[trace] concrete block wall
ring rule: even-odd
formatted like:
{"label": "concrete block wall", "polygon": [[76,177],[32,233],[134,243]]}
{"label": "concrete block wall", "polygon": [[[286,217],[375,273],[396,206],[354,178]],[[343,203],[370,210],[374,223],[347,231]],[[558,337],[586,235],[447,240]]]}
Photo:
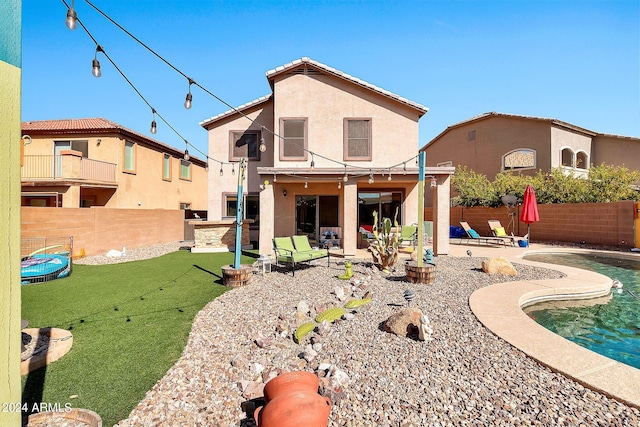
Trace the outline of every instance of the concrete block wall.
{"label": "concrete block wall", "polygon": [[111,209],[98,207],[90,208],[57,208],[21,207],[21,238],[73,236],[74,248],[74,256],[79,255],[82,248],[87,256],[104,254],[111,249],[122,250],[123,245],[131,249],[158,244],[181,241],[184,234],[184,210],[175,210]]}
{"label": "concrete block wall", "polygon": [[[593,244],[626,248],[634,248],[634,217],[633,213],[634,201],[622,201],[614,203],[551,204],[542,204],[538,205],[540,221],[531,225],[531,240],[535,242],[560,242],[579,243],[583,241],[589,244]],[[487,221],[493,219],[500,220],[505,229],[510,221],[507,209],[503,207],[498,208],[478,207],[467,208],[463,207],[452,207],[450,214],[451,225],[459,225],[459,221],[465,221],[482,236],[490,236],[491,232]],[[521,206],[515,207],[514,235],[523,236],[527,233],[527,224],[519,221],[520,210]],[[425,208],[424,215],[424,220],[433,220],[433,208]],[[636,248],[640,242],[635,242]]]}

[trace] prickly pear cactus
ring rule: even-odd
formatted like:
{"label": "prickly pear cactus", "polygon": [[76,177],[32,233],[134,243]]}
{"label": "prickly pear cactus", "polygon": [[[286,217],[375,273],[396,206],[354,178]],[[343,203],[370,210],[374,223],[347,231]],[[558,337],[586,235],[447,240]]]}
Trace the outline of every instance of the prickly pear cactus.
{"label": "prickly pear cactus", "polygon": [[350,300],[350,301],[346,303],[344,307],[348,309],[352,309],[360,307],[367,304],[371,302],[371,298],[362,298],[364,299],[354,300]]}
{"label": "prickly pear cactus", "polygon": [[315,321],[321,324],[325,320],[332,322],[336,320],[341,318],[346,312],[345,308],[339,307],[334,307],[324,311],[316,316]]}
{"label": "prickly pear cactus", "polygon": [[299,326],[296,330],[294,334],[294,339],[296,343],[300,343],[304,338],[307,335],[315,329],[317,325],[315,322],[308,322]]}

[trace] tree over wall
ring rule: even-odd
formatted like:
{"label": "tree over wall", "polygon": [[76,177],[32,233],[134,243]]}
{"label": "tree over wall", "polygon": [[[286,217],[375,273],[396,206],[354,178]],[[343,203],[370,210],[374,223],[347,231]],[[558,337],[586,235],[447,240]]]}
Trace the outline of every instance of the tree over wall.
{"label": "tree over wall", "polygon": [[527,185],[531,184],[535,189],[537,202],[541,204],[566,203],[603,203],[616,202],[622,200],[640,200],[640,171],[629,169],[623,166],[612,166],[603,164],[599,166],[591,166],[587,177],[577,177],[567,173],[561,168],[554,168],[548,172],[538,171],[536,175],[529,176],[511,172],[504,172],[497,174],[493,182],[489,181],[485,175],[479,174],[469,169],[465,166],[458,166],[451,180],[455,196],[452,199],[452,206],[488,206],[497,207],[502,205],[501,197],[508,194],[515,195],[521,202]]}

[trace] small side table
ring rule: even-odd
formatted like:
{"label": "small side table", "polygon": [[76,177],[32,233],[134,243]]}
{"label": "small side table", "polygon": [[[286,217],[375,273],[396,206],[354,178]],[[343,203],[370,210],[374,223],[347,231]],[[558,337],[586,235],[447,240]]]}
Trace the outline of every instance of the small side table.
{"label": "small side table", "polygon": [[267,273],[271,273],[272,264],[272,260],[270,256],[271,255],[262,254],[258,259],[258,268],[261,273],[263,276]]}

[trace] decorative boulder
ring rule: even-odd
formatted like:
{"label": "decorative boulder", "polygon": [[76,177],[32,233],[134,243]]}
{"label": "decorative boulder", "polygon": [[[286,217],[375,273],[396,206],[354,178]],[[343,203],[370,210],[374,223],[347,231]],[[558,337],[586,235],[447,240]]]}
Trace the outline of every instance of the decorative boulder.
{"label": "decorative boulder", "polygon": [[387,319],[384,324],[383,329],[387,332],[395,334],[399,336],[408,337],[417,337],[421,323],[422,311],[416,308],[406,308],[394,314]]}
{"label": "decorative boulder", "polygon": [[518,274],[513,266],[510,261],[503,257],[496,257],[488,259],[482,262],[482,267],[483,271],[489,274],[500,274],[509,275],[513,276]]}

